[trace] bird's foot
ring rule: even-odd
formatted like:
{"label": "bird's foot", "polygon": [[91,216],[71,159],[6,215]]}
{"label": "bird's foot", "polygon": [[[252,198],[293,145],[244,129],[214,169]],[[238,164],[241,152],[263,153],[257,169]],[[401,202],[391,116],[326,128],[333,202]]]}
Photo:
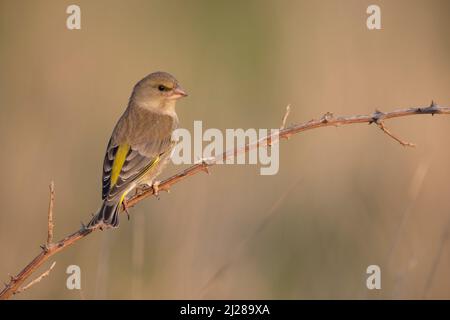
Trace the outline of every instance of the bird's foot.
{"label": "bird's foot", "polygon": [[151,187],[150,185],[146,184],[142,184],[135,187],[135,195],[133,196],[138,196],[142,194],[150,187]]}
{"label": "bird's foot", "polygon": [[159,186],[161,182],[162,181],[154,181],[152,185],[153,192],[154,196],[158,198],[159,201]]}

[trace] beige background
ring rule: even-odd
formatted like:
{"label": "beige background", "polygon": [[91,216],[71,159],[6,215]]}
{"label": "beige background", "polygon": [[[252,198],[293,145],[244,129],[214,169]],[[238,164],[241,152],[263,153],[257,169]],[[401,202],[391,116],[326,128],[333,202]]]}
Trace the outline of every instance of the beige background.
{"label": "beige background", "polygon": [[[164,70],[173,73],[191,95],[177,105],[182,127],[191,129],[194,120],[204,120],[204,128],[269,128],[279,126],[286,104],[292,103],[291,123],[315,119],[328,111],[337,114],[359,114],[427,104],[433,99],[443,105],[450,106],[450,1],[76,1],[82,9],[82,30],[69,32],[65,26],[67,1],[0,1],[0,136],[1,148],[0,279],[6,281],[9,273],[16,273],[39,252],[39,245],[45,241],[49,181],[54,179],[56,186],[56,238],[76,230],[100,206],[101,164],[110,132],[124,108],[134,83],[151,71]],[[130,223],[123,217],[119,230],[94,233],[50,260],[58,262],[50,276],[17,299],[172,298],[283,298],[287,299],[348,298],[450,298],[449,212],[450,164],[449,138],[450,120],[447,116],[418,116],[388,122],[391,130],[419,146],[415,149],[405,149],[372,126],[360,125],[314,130],[294,137],[281,145],[280,172],[274,176],[259,176],[259,166],[221,166],[213,168],[210,176],[201,174],[175,186],[170,194],[145,201],[133,209]],[[368,291],[365,285],[366,269],[369,264],[379,264],[382,270],[382,291]],[[73,263],[82,267],[82,291],[67,291],[65,269]],[[382,11],[382,31],[369,31],[366,27],[366,6],[379,3]],[[164,176],[184,168],[172,166]]]}

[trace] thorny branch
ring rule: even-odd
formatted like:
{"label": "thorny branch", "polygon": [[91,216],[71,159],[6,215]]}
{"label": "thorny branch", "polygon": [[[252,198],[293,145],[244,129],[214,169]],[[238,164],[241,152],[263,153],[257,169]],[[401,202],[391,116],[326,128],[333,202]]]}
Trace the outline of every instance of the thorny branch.
{"label": "thorny branch", "polygon": [[[312,120],[301,124],[293,125],[286,127],[286,123],[290,110],[288,106],[279,132],[271,134],[255,142],[246,144],[244,147],[226,151],[222,154],[212,158],[206,159],[202,159],[194,165],[168,178],[160,183],[157,188],[150,187],[135,195],[126,201],[125,208],[130,208],[145,199],[153,195],[159,191],[169,191],[173,185],[187,178],[200,172],[204,172],[209,173],[208,168],[220,162],[256,148],[266,147],[278,142],[282,138],[288,139],[293,135],[305,131],[322,127],[337,126],[361,123],[377,124],[380,129],[389,136],[404,146],[413,146],[413,144],[404,141],[393,134],[385,125],[385,121],[390,119],[414,115],[421,115],[450,114],[450,107],[440,107],[436,103],[432,102],[430,106],[424,107],[416,107],[404,109],[400,109],[385,113],[378,110],[372,114],[334,117],[333,113],[327,113],[318,120]],[[53,211],[54,189],[51,185],[51,193],[48,217],[48,233],[46,245],[41,246],[42,250],[33,260],[6,284],[4,289],[0,293],[0,299],[8,299],[13,295],[22,291],[43,278],[50,272],[51,268],[46,272],[27,286],[20,290],[21,285],[44,263],[52,256],[98,229],[88,229],[83,225],[79,230],[55,243],[52,242],[53,234]]]}

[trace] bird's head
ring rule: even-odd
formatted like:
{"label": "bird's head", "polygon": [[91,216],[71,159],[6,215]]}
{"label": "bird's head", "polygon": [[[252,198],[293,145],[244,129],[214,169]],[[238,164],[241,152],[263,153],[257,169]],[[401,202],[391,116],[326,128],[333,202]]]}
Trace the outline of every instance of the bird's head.
{"label": "bird's head", "polygon": [[183,88],[179,84],[177,80],[171,74],[164,72],[156,72],[150,74],[137,83],[134,88],[131,98],[134,102],[141,106],[157,111],[166,112],[164,111],[170,112],[174,110],[176,100],[187,96],[187,94]]}

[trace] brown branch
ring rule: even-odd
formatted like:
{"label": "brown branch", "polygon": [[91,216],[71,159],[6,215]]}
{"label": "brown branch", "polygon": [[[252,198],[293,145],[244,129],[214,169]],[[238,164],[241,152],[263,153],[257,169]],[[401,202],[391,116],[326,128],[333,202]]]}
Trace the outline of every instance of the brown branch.
{"label": "brown branch", "polygon": [[53,231],[54,227],[53,218],[53,211],[55,195],[54,186],[54,182],[52,181],[49,186],[50,190],[50,196],[48,212],[48,230],[47,243],[47,247],[51,246],[51,245],[53,241]]}
{"label": "brown branch", "polygon": [[[272,134],[253,143],[248,143],[244,147],[226,151],[221,155],[207,159],[202,159],[196,164],[168,178],[160,183],[158,187],[158,191],[169,191],[173,185],[183,180],[200,172],[209,172],[208,168],[219,162],[249,151],[256,148],[269,146],[271,144],[278,142],[281,137],[287,139],[293,135],[305,131],[322,127],[346,125],[361,123],[378,123],[389,119],[409,116],[413,115],[436,114],[450,114],[450,107],[441,107],[432,102],[430,106],[395,110],[391,112],[385,113],[377,111],[372,114],[335,117],[331,113],[327,113],[318,120],[312,120],[305,123],[294,125],[284,128],[277,133]],[[0,293],[0,299],[7,299],[17,292],[25,280],[38,268],[52,256],[98,229],[86,229],[83,225],[81,229],[57,242],[53,243],[49,246],[44,246],[40,254],[35,257],[17,276],[11,278],[9,282]],[[126,201],[126,208],[132,207],[141,201],[149,197],[155,193],[155,188],[149,187]],[[388,135],[401,142],[391,134]]]}

